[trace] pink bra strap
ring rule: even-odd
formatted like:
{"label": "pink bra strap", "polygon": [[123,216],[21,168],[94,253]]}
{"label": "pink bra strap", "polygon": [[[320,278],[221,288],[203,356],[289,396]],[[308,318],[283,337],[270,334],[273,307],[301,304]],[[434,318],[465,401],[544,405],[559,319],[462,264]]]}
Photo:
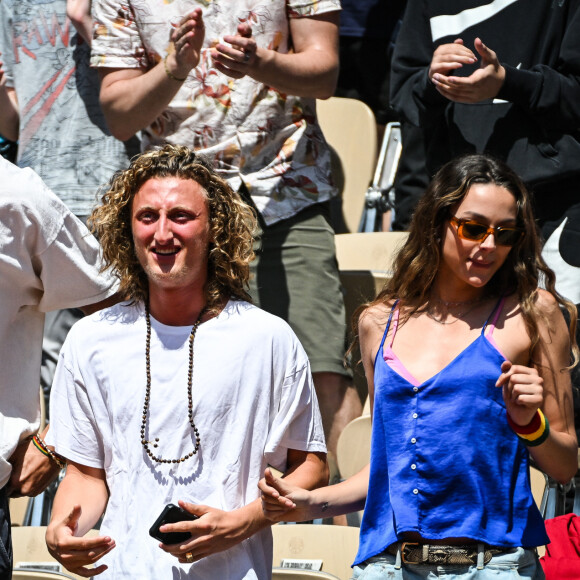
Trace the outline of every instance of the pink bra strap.
{"label": "pink bra strap", "polygon": [[492,336],[496,324],[503,307],[507,297],[503,296],[500,300],[496,308],[495,312],[491,321],[487,328],[486,336]]}

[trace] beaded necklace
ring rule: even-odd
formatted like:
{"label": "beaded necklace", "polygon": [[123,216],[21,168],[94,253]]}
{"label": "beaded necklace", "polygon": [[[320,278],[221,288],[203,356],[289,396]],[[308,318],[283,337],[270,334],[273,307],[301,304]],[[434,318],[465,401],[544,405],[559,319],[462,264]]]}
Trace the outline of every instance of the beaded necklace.
{"label": "beaded necklace", "polygon": [[[183,462],[192,457],[198,450],[200,446],[200,439],[199,432],[194,422],[193,417],[192,389],[194,342],[196,333],[201,323],[202,316],[205,312],[205,308],[202,309],[197,319],[192,328],[189,339],[189,356],[188,379],[188,419],[195,435],[196,441],[194,450],[178,459],[164,459],[155,455],[149,448],[149,442],[145,438],[145,434],[150,401],[151,385],[150,354],[151,328],[150,315],[148,305],[145,306],[147,332],[146,337],[146,389],[141,428],[141,444],[150,458],[154,461],[160,463],[178,463]],[[158,447],[159,438],[155,438],[153,445],[154,448]]]}

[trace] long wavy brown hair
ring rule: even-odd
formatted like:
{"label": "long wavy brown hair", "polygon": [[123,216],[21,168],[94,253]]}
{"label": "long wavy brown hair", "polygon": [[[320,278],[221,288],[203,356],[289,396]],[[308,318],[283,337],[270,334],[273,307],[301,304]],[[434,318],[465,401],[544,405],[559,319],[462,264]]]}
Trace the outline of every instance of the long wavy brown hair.
{"label": "long wavy brown hair", "polygon": [[228,184],[216,173],[208,162],[191,150],[183,146],[167,145],[160,149],[150,151],[135,157],[128,168],[115,173],[101,199],[101,205],[95,209],[89,219],[89,224],[101,243],[105,269],[111,268],[120,281],[119,293],[127,300],[148,300],[148,280],[136,256],[131,226],[131,201],[146,181],[153,178],[175,177],[194,180],[205,190],[209,212],[211,241],[209,251],[208,278],[205,290],[207,310],[213,311],[228,298],[251,301],[247,289],[250,272],[249,264],[254,257],[253,246],[253,235],[258,228],[254,212]]}
{"label": "long wavy brown hair", "polygon": [[539,341],[538,318],[542,316],[537,307],[537,292],[540,282],[570,314],[570,334],[574,361],[578,360],[578,347],[575,340],[577,314],[575,305],[558,294],[555,289],[555,274],[547,265],[541,255],[541,242],[533,213],[530,195],[522,180],[503,162],[487,155],[477,154],[463,156],[450,161],[437,172],[415,210],[406,242],[395,257],[392,275],[374,301],[358,310],[355,316],[360,314],[365,307],[380,304],[389,304],[398,298],[404,309],[404,319],[426,306],[440,265],[443,233],[453,212],[467,194],[474,183],[493,184],[506,189],[515,197],[517,205],[517,227],[523,228],[525,233],[511,250],[502,266],[484,288],[487,296],[503,296],[516,293],[531,341],[530,355]]}

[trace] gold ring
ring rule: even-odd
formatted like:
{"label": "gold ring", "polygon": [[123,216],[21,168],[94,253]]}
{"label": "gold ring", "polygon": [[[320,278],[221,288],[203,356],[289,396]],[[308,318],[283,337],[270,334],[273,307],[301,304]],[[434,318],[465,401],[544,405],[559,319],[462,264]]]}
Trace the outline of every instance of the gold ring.
{"label": "gold ring", "polygon": [[187,552],[185,555],[185,560],[186,558],[187,563],[193,563],[194,559],[193,555],[191,552]]}

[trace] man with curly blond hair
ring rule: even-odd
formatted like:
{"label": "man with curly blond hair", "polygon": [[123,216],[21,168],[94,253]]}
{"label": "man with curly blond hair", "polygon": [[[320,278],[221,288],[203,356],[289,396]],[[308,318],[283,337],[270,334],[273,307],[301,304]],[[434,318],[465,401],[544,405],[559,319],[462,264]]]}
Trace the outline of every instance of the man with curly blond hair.
{"label": "man with curly blond hair", "polygon": [[[120,279],[120,291],[128,300],[75,324],[63,347],[52,392],[52,433],[56,449],[68,462],[67,473],[57,493],[46,540],[52,554],[72,572],[109,578],[269,579],[272,562],[271,533],[262,512],[256,483],[268,463],[287,473],[289,479],[313,488],[327,481],[324,438],[308,360],[299,342],[285,322],[251,305],[246,292],[255,220],[252,210],[207,163],[186,147],[168,145],[135,158],[127,170],[116,173],[91,220],[102,243],[104,262]],[[161,533],[183,531],[187,540],[160,543],[147,533],[166,504],[179,504],[184,514],[178,523],[161,526]],[[105,512],[99,537],[83,538]],[[95,569],[87,567],[104,557]]]}

